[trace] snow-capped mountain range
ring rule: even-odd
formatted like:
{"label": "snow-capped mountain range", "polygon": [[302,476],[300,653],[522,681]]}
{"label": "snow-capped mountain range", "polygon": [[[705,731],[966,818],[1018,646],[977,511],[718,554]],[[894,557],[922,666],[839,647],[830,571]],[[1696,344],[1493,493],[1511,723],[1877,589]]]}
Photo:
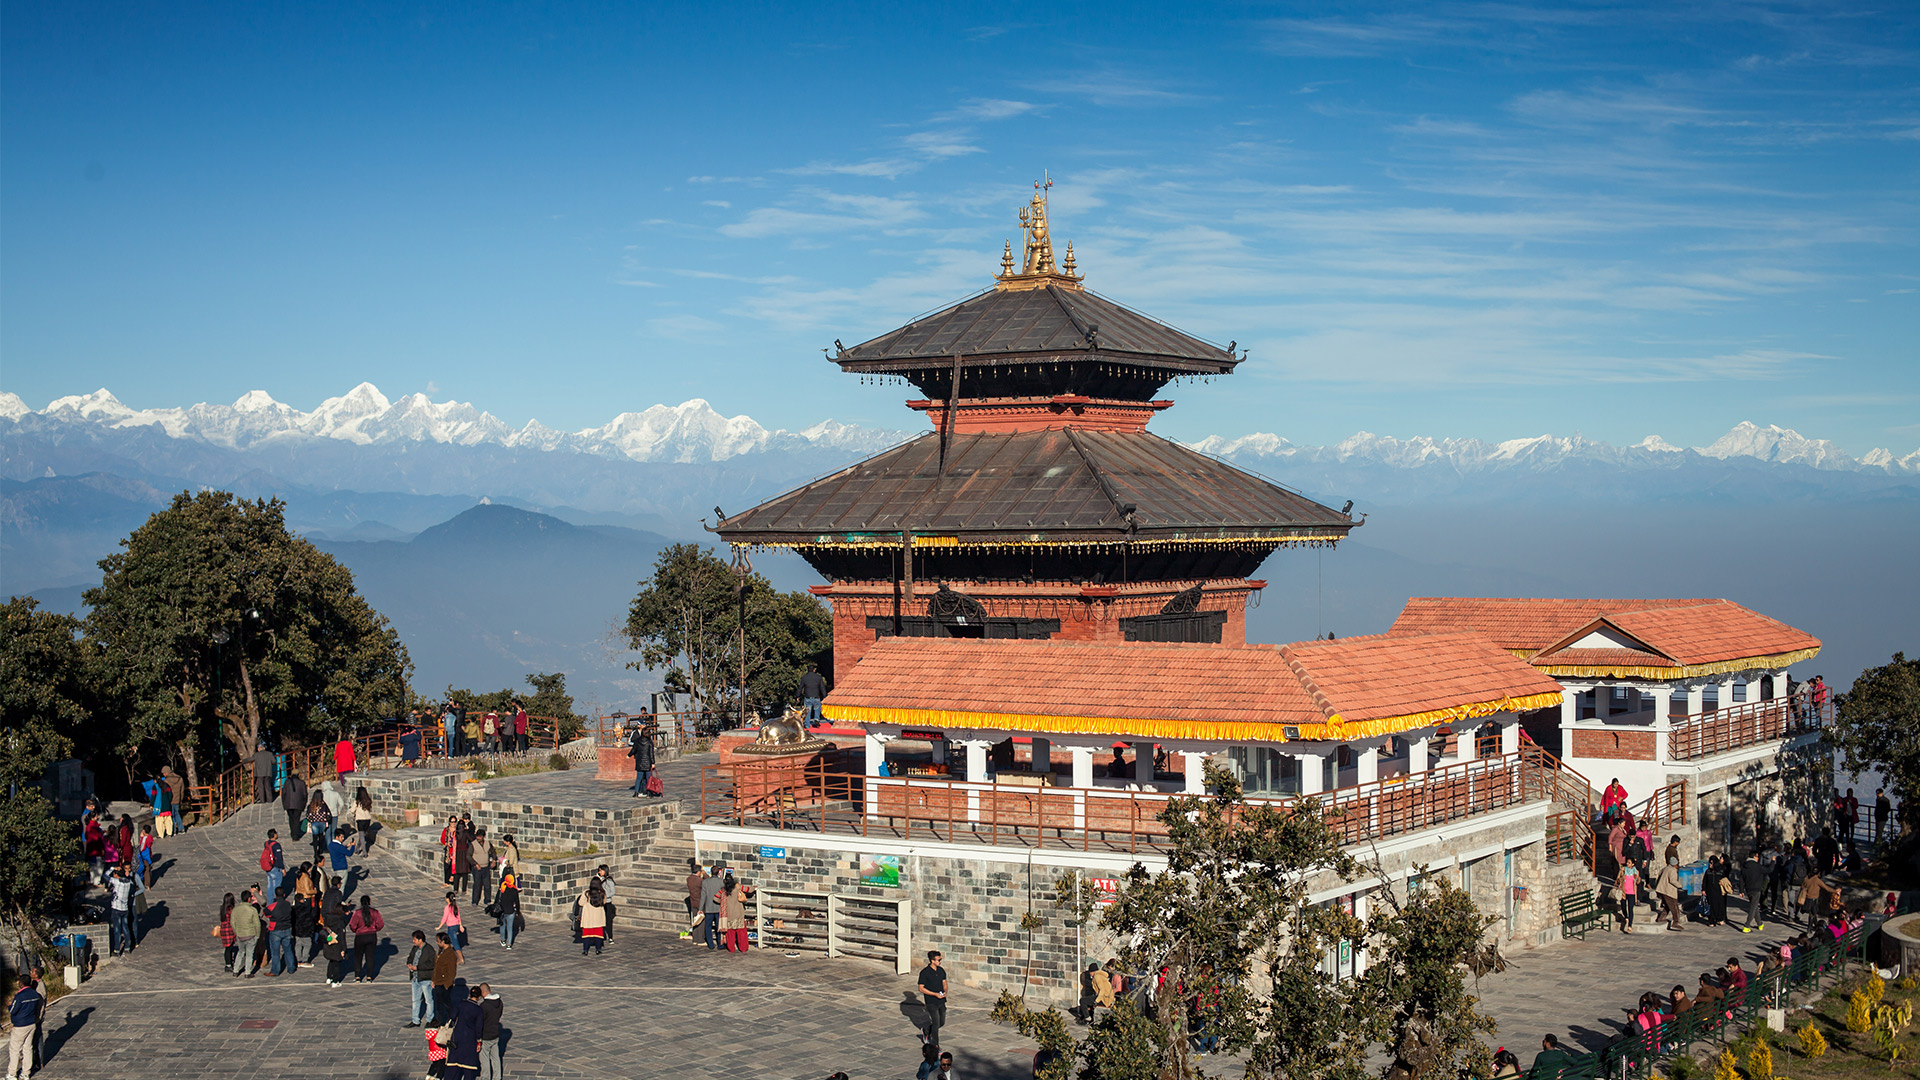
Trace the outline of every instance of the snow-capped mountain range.
{"label": "snow-capped mountain range", "polygon": [[[895,445],[911,433],[824,421],[798,432],[770,430],[746,415],[723,417],[702,398],[620,414],[603,426],[568,433],[531,421],[519,430],[466,402],[435,402],[419,392],[391,401],[371,384],[363,382],[342,396],[327,399],[311,412],[302,412],[256,389],[230,404],[133,410],[105,390],[57,399],[41,410],[32,410],[16,394],[0,391],[0,420],[21,421],[30,416],[52,426],[86,425],[115,430],[157,429],[172,437],[240,451],[316,438],[358,445],[425,443],[581,453],[644,462],[677,463],[717,462],[769,451],[826,450],[857,457]],[[1462,472],[1551,468],[1574,461],[1657,468],[1691,452],[1654,435],[1626,448],[1581,437],[1538,436],[1493,443],[1471,438],[1393,437],[1362,431],[1332,446],[1301,446],[1270,432],[1229,439],[1213,435],[1188,445],[1207,453],[1251,463],[1368,464],[1405,468],[1445,465]],[[1875,449],[1857,460],[1824,439],[1810,439],[1790,429],[1742,422],[1709,445],[1690,450],[1704,459],[1746,459],[1832,471],[1920,476],[1920,448],[1899,458],[1889,449]]]}
{"label": "snow-capped mountain range", "polygon": [[372,384],[363,382],[342,396],[328,398],[311,412],[302,412],[255,389],[228,405],[201,403],[193,406],[135,410],[121,403],[107,390],[59,398],[40,411],[31,410],[17,395],[0,391],[0,418],[16,421],[32,415],[54,423],[88,424],[115,429],[160,428],[166,435],[239,451],[300,439],[327,439],[360,445],[418,442],[470,446],[490,445],[545,451],[564,451],[618,457],[644,462],[714,462],[768,450],[830,449],[865,455],[906,439],[906,433],[824,421],[799,432],[768,430],[748,416],[723,417],[702,398],[620,414],[604,426],[570,433],[531,421],[519,430],[465,402],[435,402],[419,392],[391,401]]}
{"label": "snow-capped mountain range", "polygon": [[[1298,446],[1273,433],[1258,433],[1233,439],[1211,436],[1188,445],[1204,452],[1236,460],[1311,463],[1364,462],[1406,468],[1445,464],[1465,472],[1513,468],[1546,468],[1573,461],[1597,462],[1628,467],[1659,467],[1667,455],[1685,455],[1689,452],[1654,434],[1628,448],[1586,438],[1545,435],[1491,443],[1476,439],[1416,437],[1401,439],[1362,431],[1332,446]],[[1857,460],[1824,439],[1810,439],[1790,429],[1743,421],[1706,447],[1692,447],[1692,454],[1720,460],[1747,458],[1769,463],[1802,465],[1823,470],[1920,476],[1920,448],[1900,458],[1887,449],[1875,449]]]}

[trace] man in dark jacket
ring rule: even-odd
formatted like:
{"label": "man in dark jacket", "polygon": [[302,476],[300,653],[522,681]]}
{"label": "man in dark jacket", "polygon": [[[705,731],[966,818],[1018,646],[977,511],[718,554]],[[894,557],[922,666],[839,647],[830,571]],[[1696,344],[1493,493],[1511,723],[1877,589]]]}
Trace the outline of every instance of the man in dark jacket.
{"label": "man in dark jacket", "polygon": [[800,683],[800,691],[806,718],[809,722],[822,720],[822,702],[827,690],[826,681],[815,665],[810,664],[807,671],[802,677]]}
{"label": "man in dark jacket", "polygon": [[255,786],[255,801],[259,803],[267,803],[273,798],[275,773],[275,755],[268,750],[264,742],[259,742],[255,753],[252,758],[252,770]]}
{"label": "man in dark jacket", "polygon": [[1830,876],[1838,863],[1839,845],[1828,829],[1823,828],[1819,837],[1814,844],[1814,850],[1820,875]]}
{"label": "man in dark jacket", "polygon": [[635,780],[631,795],[638,797],[646,793],[647,782],[651,777],[656,765],[656,755],[651,722],[636,722],[632,730],[629,753],[634,762]]}
{"label": "man in dark jacket", "polygon": [[408,971],[411,1009],[410,1020],[404,1027],[415,1028],[433,1018],[436,1010],[433,995],[433,983],[436,959],[436,951],[423,932],[416,930],[411,934],[411,947],[407,957],[406,966]]}
{"label": "man in dark jacket", "polygon": [[1744,934],[1762,928],[1763,903],[1769,884],[1770,874],[1763,857],[1764,851],[1756,848],[1741,865],[1742,886],[1748,901],[1747,923],[1740,928]]}
{"label": "man in dark jacket", "polygon": [[504,1004],[487,982],[479,985],[481,1019],[479,1032],[480,1042],[480,1080],[502,1080],[503,1074],[499,1050],[500,1022]]}
{"label": "man in dark jacket", "polygon": [[290,841],[299,839],[302,834],[302,824],[308,801],[307,788],[303,780],[297,773],[290,770],[288,777],[282,788],[280,798],[289,823],[288,837]]}

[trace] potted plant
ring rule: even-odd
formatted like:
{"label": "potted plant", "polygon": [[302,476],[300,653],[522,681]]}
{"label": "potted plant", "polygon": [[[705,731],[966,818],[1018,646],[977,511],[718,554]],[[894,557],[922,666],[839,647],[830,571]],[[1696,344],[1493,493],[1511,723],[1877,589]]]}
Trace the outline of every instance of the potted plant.
{"label": "potted plant", "polygon": [[405,824],[409,827],[418,826],[420,813],[417,803],[409,801],[403,810],[403,817]]}

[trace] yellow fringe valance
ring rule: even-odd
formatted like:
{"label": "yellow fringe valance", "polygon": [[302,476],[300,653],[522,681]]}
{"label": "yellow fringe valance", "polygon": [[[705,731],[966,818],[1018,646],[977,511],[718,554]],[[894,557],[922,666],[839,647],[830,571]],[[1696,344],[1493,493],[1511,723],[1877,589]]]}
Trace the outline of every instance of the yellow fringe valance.
{"label": "yellow fringe valance", "polygon": [[1189,739],[1232,742],[1287,742],[1286,728],[1296,728],[1298,741],[1347,741],[1372,738],[1503,712],[1520,712],[1558,704],[1562,696],[1556,691],[1400,716],[1352,722],[1336,715],[1324,722],[1295,724],[1278,721],[1223,721],[1016,714],[978,711],[856,706],[825,704],[822,709],[828,719],[853,723],[884,724],[942,730],[953,728],[1037,731],[1050,733],[1130,736],[1136,738]]}
{"label": "yellow fringe valance", "polygon": [[[1008,549],[1019,548],[1104,548],[1136,550],[1175,549],[1200,546],[1321,544],[1332,545],[1346,538],[1344,534],[1309,535],[1291,534],[1268,536],[1198,537],[1123,541],[1093,540],[1055,540],[1041,539],[973,541],[947,536],[914,537],[914,548]],[[779,548],[837,550],[899,550],[900,544],[897,539],[777,541],[761,540],[746,541],[741,545],[757,548]]]}
{"label": "yellow fringe valance", "polygon": [[1665,681],[1733,673],[1760,667],[1780,668],[1812,658],[1820,652],[1820,645],[1782,654],[1744,658],[1704,664],[1661,667],[1601,665],[1589,666],[1544,664],[1537,667],[1544,673],[1557,677],[1582,678],[1630,678]]}

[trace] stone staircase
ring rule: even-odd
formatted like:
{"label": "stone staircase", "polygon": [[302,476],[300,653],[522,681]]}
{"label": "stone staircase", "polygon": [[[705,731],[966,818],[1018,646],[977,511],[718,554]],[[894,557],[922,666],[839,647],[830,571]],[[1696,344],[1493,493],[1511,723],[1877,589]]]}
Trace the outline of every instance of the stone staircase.
{"label": "stone staircase", "polygon": [[629,864],[613,867],[617,896],[617,927],[633,927],[679,933],[687,929],[689,921],[685,903],[688,862],[695,855],[692,831],[685,822],[675,821],[662,830],[638,859]]}

